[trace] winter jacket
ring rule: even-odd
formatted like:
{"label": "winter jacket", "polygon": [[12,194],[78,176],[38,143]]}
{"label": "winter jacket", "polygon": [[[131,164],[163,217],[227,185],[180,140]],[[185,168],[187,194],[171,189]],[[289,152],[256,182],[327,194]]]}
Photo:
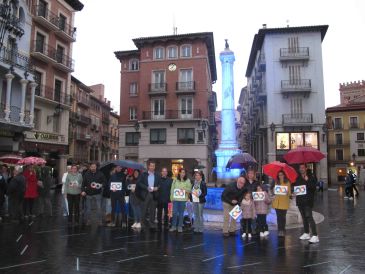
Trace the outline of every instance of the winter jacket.
{"label": "winter jacket", "polygon": [[171,187],[172,183],[172,179],[167,177],[161,177],[160,180],[160,184],[158,196],[158,202],[161,203],[168,203],[170,200]]}
{"label": "winter jacket", "polygon": [[[125,196],[126,190],[126,177],[124,173],[123,172],[119,172],[111,175],[109,182],[107,183],[104,191],[103,192],[103,196],[106,197],[110,197],[117,198],[121,196]],[[110,189],[111,184],[110,183],[113,182],[118,182],[122,183],[122,190],[115,191],[115,192]],[[108,193],[108,195],[105,194]]]}
{"label": "winter jacket", "polygon": [[317,182],[314,176],[308,176],[308,180],[306,181],[302,176],[298,176],[294,185],[295,186],[306,185],[306,194],[304,195],[297,195],[296,198],[296,205],[302,207],[306,206],[313,207],[314,201],[314,197],[315,195]]}
{"label": "winter jacket", "polygon": [[287,210],[288,210],[290,203],[291,191],[291,187],[290,182],[286,181],[288,182],[284,182],[281,184],[277,182],[275,185],[286,186],[287,186],[288,190],[288,193],[285,195],[275,195],[274,199],[272,203],[272,207],[276,209]]}
{"label": "winter jacket", "polygon": [[254,201],[255,206],[256,214],[268,214],[272,200],[268,193],[265,191],[264,190],[265,196],[264,200],[260,201]]}
{"label": "winter jacket", "polygon": [[[185,202],[189,200],[189,194],[191,191],[191,183],[189,179],[187,179],[184,181],[180,181],[179,179],[175,179],[172,184],[170,194],[170,199],[172,202],[175,201],[185,201]],[[174,192],[179,190],[185,190],[185,197],[183,198],[174,198]]]}
{"label": "winter jacket", "polygon": [[190,199],[192,203],[193,201],[193,191],[197,189],[198,189],[198,193],[200,193],[199,198],[199,203],[204,203],[206,202],[207,188],[207,187],[204,181],[202,181],[199,183],[195,181],[194,182],[192,185],[192,191],[191,189]]}
{"label": "winter jacket", "polygon": [[19,175],[12,177],[12,178],[9,183],[7,191],[7,195],[13,197],[23,198],[24,196],[25,191],[26,187],[25,177],[21,174],[17,174]]}
{"label": "winter jacket", "polygon": [[[143,172],[139,177],[137,182],[136,189],[135,193],[137,197],[144,201],[146,199],[148,192],[149,194],[148,185],[148,179],[149,173],[147,172]],[[154,187],[159,187],[160,185],[160,176],[155,173],[154,174]],[[153,192],[153,196],[154,200],[158,200],[158,192],[156,191]]]}
{"label": "winter jacket", "polygon": [[70,173],[68,173],[64,184],[64,193],[72,195],[76,195],[81,193],[81,189],[83,180],[82,175],[79,173],[74,174]]}
{"label": "winter jacket", "polygon": [[88,196],[98,195],[102,193],[102,188],[105,187],[106,181],[106,179],[103,173],[97,170],[97,171],[93,173],[89,170],[84,174],[83,178],[82,189]]}
{"label": "winter jacket", "polygon": [[247,180],[246,181],[246,182],[244,186],[244,189],[248,192],[256,192],[257,188],[257,186],[261,185],[255,180],[251,183]]}
{"label": "winter jacket", "polygon": [[24,198],[29,198],[34,199],[38,197],[38,180],[35,171],[32,171],[28,169],[29,170],[24,171],[23,175],[24,175],[26,183],[26,189],[25,193]]}
{"label": "winter jacket", "polygon": [[240,204],[243,198],[244,193],[247,191],[244,187],[240,189],[238,189],[236,181],[227,185],[222,193],[221,200],[224,202],[229,204],[233,206],[235,205],[237,205],[232,203],[232,200],[237,200],[238,202],[237,204]]}
{"label": "winter jacket", "polygon": [[246,201],[248,200],[243,199],[241,203],[241,206],[243,219],[254,219],[256,216],[255,206],[254,201],[250,199],[250,200]]}

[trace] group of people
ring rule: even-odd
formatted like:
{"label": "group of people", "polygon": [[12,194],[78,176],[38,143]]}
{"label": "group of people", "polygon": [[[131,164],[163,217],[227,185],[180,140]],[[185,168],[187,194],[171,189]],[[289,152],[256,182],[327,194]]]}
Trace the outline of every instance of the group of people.
{"label": "group of people", "polygon": [[345,178],[345,194],[344,199],[354,200],[354,192],[356,192],[356,196],[359,196],[359,192],[356,185],[357,185],[357,178],[356,174],[354,174],[352,170],[351,171],[350,169]]}
{"label": "group of people", "polygon": [[52,184],[51,170],[44,165],[37,167],[29,165],[24,168],[21,166],[16,166],[11,173],[8,166],[4,164],[1,168],[0,177],[0,220],[5,216],[9,216],[10,219],[17,222],[26,219],[35,217],[35,205],[37,205],[37,213],[42,216],[52,216],[51,196],[50,192]]}
{"label": "group of people", "polygon": [[[270,187],[266,187],[258,183],[255,179],[255,170],[248,170],[246,176],[240,176],[237,181],[228,185],[222,193],[222,200],[224,213],[223,236],[228,237],[231,235],[236,235],[236,220],[230,216],[230,212],[238,205],[242,209],[241,228],[243,238],[252,238],[252,227],[255,222],[257,231],[262,238],[269,235],[268,227],[266,219],[270,206],[275,209],[277,218],[278,234],[279,237],[285,237],[285,232],[287,211],[290,205],[290,199],[296,197],[296,204],[303,220],[304,233],[300,237],[301,240],[309,240],[310,243],[318,243],[319,239],[312,211],[314,203],[314,197],[316,190],[317,182],[314,176],[309,172],[304,164],[299,166],[299,175],[295,182],[289,182],[284,171],[279,171],[274,184]],[[293,191],[294,186],[305,186],[305,194],[301,195],[296,195]],[[277,186],[284,187],[286,191],[277,195],[272,191]],[[263,193],[264,197],[257,199],[253,199],[253,193]]]}
{"label": "group of people", "polygon": [[[125,228],[131,216],[134,221],[132,228],[136,229],[165,230],[182,233],[184,224],[184,214],[187,204],[191,205],[194,217],[193,228],[195,233],[202,233],[204,229],[203,211],[206,202],[207,188],[202,172],[196,170],[190,180],[184,168],[180,169],[176,179],[170,177],[167,168],[163,167],[159,174],[156,170],[155,162],[149,162],[147,171],[131,170],[117,165],[113,168],[108,177],[98,169],[96,163],[92,163],[86,171],[80,171],[78,166],[74,165],[68,167],[62,179],[62,192],[64,199],[64,211],[70,225],[82,222],[89,226],[94,221],[100,225],[115,226],[119,224]],[[278,172],[275,182],[272,186],[268,187],[257,182],[255,170],[248,170],[246,174],[239,177],[236,182],[227,185],[221,195],[224,216],[223,233],[225,237],[236,234],[236,220],[231,217],[230,212],[238,205],[242,211],[241,228],[243,238],[252,237],[254,227],[261,237],[269,236],[269,231],[266,218],[271,206],[276,212],[279,237],[285,237],[286,216],[290,203],[290,199],[296,196],[296,204],[303,220],[304,232],[300,239],[314,243],[319,242],[316,226],[312,213],[317,182],[314,176],[307,172],[305,164],[299,166],[299,175],[295,182],[290,182],[283,171]],[[52,207],[50,198],[51,178],[49,170],[44,166],[39,167],[29,166],[24,170],[21,166],[15,166],[13,175],[7,174],[6,166],[3,166],[0,178],[0,209],[6,201],[10,218],[14,220],[21,220],[27,218],[34,218],[34,202],[38,201],[38,213],[52,217]],[[305,186],[307,192],[303,195],[296,195],[293,191],[294,186]],[[285,186],[287,191],[276,196],[272,189],[278,186]],[[107,223],[106,214],[109,201],[111,209],[110,219]],[[253,193],[261,193],[261,199],[254,199]],[[125,207],[128,200],[130,208]]]}
{"label": "group of people", "polygon": [[[203,211],[207,189],[202,172],[196,171],[191,182],[185,169],[180,169],[176,179],[169,178],[167,168],[163,167],[160,173],[155,172],[155,162],[149,162],[147,171],[143,172],[139,170],[129,170],[120,166],[116,166],[112,169],[109,180],[98,168],[94,162],[82,176],[76,165],[68,167],[68,172],[64,174],[62,181],[63,185],[62,192],[65,198],[64,208],[70,224],[80,223],[80,212],[83,212],[83,220],[86,225],[90,225],[94,218],[99,225],[115,226],[119,224],[123,227],[127,226],[129,211],[125,206],[125,201],[129,199],[130,211],[134,221],[132,228],[158,230],[166,229],[172,232],[182,232],[185,207],[188,200],[192,202],[194,213],[194,231],[201,234],[204,228],[203,223]],[[106,222],[106,210],[109,199],[111,206],[110,222]],[[169,217],[169,204],[172,204],[172,213]],[[171,227],[169,222],[171,216]]]}

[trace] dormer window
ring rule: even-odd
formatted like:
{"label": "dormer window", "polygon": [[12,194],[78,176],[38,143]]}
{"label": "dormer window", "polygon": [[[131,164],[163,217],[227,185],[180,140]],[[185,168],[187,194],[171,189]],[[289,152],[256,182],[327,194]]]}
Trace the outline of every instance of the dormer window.
{"label": "dormer window", "polygon": [[183,45],[181,48],[181,57],[187,58],[185,57],[191,57],[192,53],[191,45]]}
{"label": "dormer window", "polygon": [[130,59],[129,66],[129,70],[134,71],[138,71],[139,69],[139,60],[137,59],[132,59],[131,61]]}
{"label": "dormer window", "polygon": [[158,47],[154,49],[154,59],[164,59],[164,48],[162,47]]}

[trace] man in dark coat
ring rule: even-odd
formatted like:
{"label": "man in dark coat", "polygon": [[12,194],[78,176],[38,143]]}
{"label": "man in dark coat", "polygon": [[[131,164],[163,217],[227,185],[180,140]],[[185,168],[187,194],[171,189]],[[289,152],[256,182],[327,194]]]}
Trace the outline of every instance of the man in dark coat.
{"label": "man in dark coat", "polygon": [[86,198],[86,208],[84,216],[84,220],[86,221],[86,225],[90,225],[91,215],[91,210],[96,207],[96,214],[99,225],[102,225],[102,220],[103,218],[101,210],[102,191],[106,184],[106,179],[104,175],[101,171],[97,170],[97,166],[96,163],[92,163],[89,170],[85,173],[83,177],[82,190],[81,195]]}
{"label": "man in dark coat", "polygon": [[50,191],[51,189],[51,185],[52,179],[50,169],[44,165],[40,168],[39,174],[36,175],[39,179],[39,189],[38,187],[39,195],[39,215],[43,216],[43,215],[47,214],[47,216],[52,216],[52,208]]}
{"label": "man in dark coat", "polygon": [[[141,174],[138,180],[136,187],[136,196],[143,201],[142,208],[142,218],[143,226],[149,226],[151,230],[156,228],[155,220],[157,203],[158,199],[158,191],[160,184],[160,176],[155,173],[155,162],[149,162],[148,167],[148,171]],[[147,211],[149,218],[147,221]]]}
{"label": "man in dark coat", "polygon": [[[111,206],[112,210],[111,211],[111,221],[109,225],[107,226],[112,226],[113,228],[116,224],[116,214],[118,202],[120,209],[122,218],[121,219],[121,224],[123,228],[123,221],[127,222],[125,215],[125,205],[126,183],[126,176],[124,173],[125,169],[124,168],[123,170],[121,166],[116,166],[114,174],[111,175],[108,185],[109,191],[110,189]],[[121,187],[120,189],[112,188],[110,187],[112,183],[121,183]]]}
{"label": "man in dark coat", "polygon": [[163,167],[161,171],[160,188],[159,186],[158,196],[157,213],[158,229],[161,230],[162,228],[162,215],[164,212],[164,228],[167,229],[169,225],[168,214],[168,204],[170,201],[170,194],[171,190],[172,180],[171,178],[167,177],[168,172],[166,167]]}
{"label": "man in dark coat", "polygon": [[3,216],[4,218],[5,213],[4,206],[5,198],[5,194],[7,190],[7,183],[4,177],[0,173],[0,221],[1,223]]}
{"label": "man in dark coat", "polygon": [[7,193],[7,194],[9,198],[9,208],[10,218],[14,221],[20,221],[24,218],[23,211],[23,204],[26,185],[25,179],[23,175],[22,174],[22,167],[20,166],[15,166],[14,171],[14,175],[10,181],[8,186]]}
{"label": "man in dark coat", "polygon": [[224,223],[223,224],[223,235],[226,237],[230,235],[235,235],[236,231],[236,220],[232,219],[230,223],[231,218],[229,213],[235,206],[240,204],[246,191],[245,187],[246,181],[245,177],[242,176],[237,179],[237,182],[234,182],[227,185],[222,194],[221,198],[223,206]]}
{"label": "man in dark coat", "polygon": [[[301,164],[299,167],[299,175],[294,185],[295,186],[305,186],[306,191],[306,195],[296,195],[296,203],[301,215],[303,222],[304,229],[304,233],[300,237],[301,240],[309,240],[310,243],[318,243],[319,239],[317,234],[316,225],[313,217],[312,212],[314,201],[314,196],[316,191],[316,187],[317,183],[315,177],[312,175],[308,175],[305,164]],[[309,231],[309,227],[311,228],[312,236],[310,236]]]}

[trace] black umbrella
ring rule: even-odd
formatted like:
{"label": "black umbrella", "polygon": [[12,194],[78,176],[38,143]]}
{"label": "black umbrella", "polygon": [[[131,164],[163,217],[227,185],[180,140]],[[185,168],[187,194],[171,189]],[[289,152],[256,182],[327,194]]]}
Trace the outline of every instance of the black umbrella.
{"label": "black umbrella", "polygon": [[249,167],[256,168],[257,166],[257,162],[253,156],[248,153],[244,152],[245,153],[239,153],[232,156],[229,160],[226,166],[226,168],[235,169],[243,169],[241,168],[248,169]]}
{"label": "black umbrella", "polygon": [[114,160],[112,161],[108,161],[101,164],[100,169],[107,177],[108,179],[110,176],[110,172],[112,168],[116,166],[120,166],[126,168],[142,170],[144,170],[144,165],[133,161],[127,160]]}

